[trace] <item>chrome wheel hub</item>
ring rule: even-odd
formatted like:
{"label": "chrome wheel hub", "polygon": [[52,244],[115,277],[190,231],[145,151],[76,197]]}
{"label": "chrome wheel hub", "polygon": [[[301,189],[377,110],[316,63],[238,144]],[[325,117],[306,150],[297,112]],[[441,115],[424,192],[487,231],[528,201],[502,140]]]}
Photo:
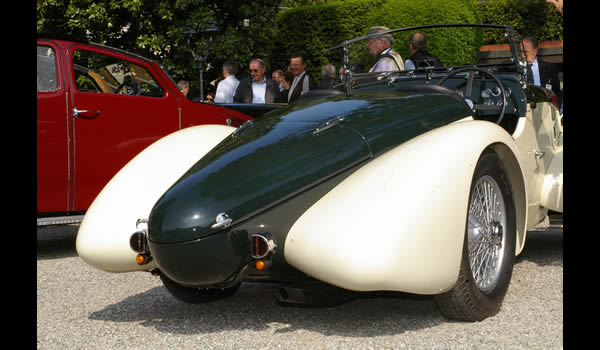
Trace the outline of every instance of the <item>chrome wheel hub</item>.
{"label": "chrome wheel hub", "polygon": [[478,179],[473,191],[468,214],[468,245],[469,261],[474,280],[479,289],[483,291],[488,291],[494,288],[498,280],[503,263],[505,250],[505,242],[504,227],[506,227],[506,206],[498,183],[490,176],[484,176]]}

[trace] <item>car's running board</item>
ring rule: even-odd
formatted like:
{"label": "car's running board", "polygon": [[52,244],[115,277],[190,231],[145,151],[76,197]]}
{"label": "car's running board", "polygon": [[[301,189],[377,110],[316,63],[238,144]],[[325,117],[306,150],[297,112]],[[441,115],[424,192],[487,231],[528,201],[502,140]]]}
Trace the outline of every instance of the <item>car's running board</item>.
{"label": "car's running board", "polygon": [[74,224],[81,223],[83,219],[84,215],[75,215],[73,216],[67,216],[51,217],[37,218],[37,226],[62,225],[69,224]]}

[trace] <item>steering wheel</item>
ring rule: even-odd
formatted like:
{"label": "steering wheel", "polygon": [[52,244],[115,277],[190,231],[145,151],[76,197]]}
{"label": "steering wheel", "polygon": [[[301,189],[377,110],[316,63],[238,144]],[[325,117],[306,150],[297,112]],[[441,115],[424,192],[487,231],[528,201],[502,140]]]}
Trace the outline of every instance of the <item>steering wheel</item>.
{"label": "steering wheel", "polygon": [[[493,73],[484,69],[476,67],[466,67],[451,72],[439,81],[438,85],[442,85],[443,83],[461,73],[468,72],[467,79],[467,84],[464,93],[464,98],[467,103],[472,108],[473,112],[480,111],[499,111],[499,116],[496,122],[499,125],[504,116],[507,102],[505,89],[500,79]],[[471,95],[473,88],[473,83],[475,72],[479,72],[492,78],[499,87],[502,100],[502,106],[492,105],[476,104],[472,99]]]}
{"label": "steering wheel", "polygon": [[132,76],[126,76],[124,80],[117,88],[114,93],[118,94],[126,87],[127,87],[132,90],[128,94],[126,91],[126,94],[131,95],[137,95],[139,92],[139,86],[136,80],[132,78],[130,77]]}

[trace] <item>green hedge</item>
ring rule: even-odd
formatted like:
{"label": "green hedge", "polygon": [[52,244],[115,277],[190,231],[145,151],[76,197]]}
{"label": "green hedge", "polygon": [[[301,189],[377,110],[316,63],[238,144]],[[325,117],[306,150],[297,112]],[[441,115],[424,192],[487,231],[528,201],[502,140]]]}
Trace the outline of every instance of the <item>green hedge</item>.
{"label": "green hedge", "polygon": [[303,51],[307,56],[307,71],[315,78],[320,81],[320,67],[328,62],[340,67],[342,56],[340,50],[323,55],[323,51],[339,44],[343,41],[358,36],[366,34],[365,30],[368,16],[372,9],[380,6],[387,0],[349,0],[351,1],[338,2],[297,8],[281,11],[276,18],[276,23],[278,30],[276,38],[279,48],[274,52],[271,61],[276,65],[273,69],[288,67],[290,55],[297,51]]}
{"label": "green hedge", "polygon": [[[366,35],[371,26],[384,25],[390,28],[397,28],[424,24],[469,22],[478,24],[479,20],[473,0],[349,0],[285,10],[279,13],[276,20],[278,31],[276,37],[279,47],[273,54],[270,61],[275,65],[272,69],[288,66],[290,55],[296,51],[304,51],[307,56],[307,72],[320,81],[320,67],[327,63],[333,63],[337,68],[341,66],[342,54],[340,49],[323,55],[324,50],[354,37]],[[365,43],[351,46],[351,62],[360,61],[366,68],[372,59],[368,54]],[[393,47],[405,57],[408,56],[408,40],[399,36]],[[446,35],[437,46],[441,51],[449,45],[455,46],[456,34],[448,31]],[[441,55],[440,59],[449,61],[449,57]],[[436,44],[431,48],[436,49]]]}
{"label": "green hedge", "polygon": [[[544,0],[489,0],[478,2],[477,9],[483,23],[489,23],[507,25],[514,27],[523,37],[528,36],[536,37],[539,41],[556,40],[563,40],[563,18],[553,6]],[[486,43],[493,44],[500,40],[494,37],[485,37]]]}
{"label": "green hedge", "polygon": [[[383,6],[373,11],[367,23],[367,27],[382,25],[392,28],[398,28],[423,25],[447,23],[482,23],[472,0],[431,0],[427,1],[417,0],[388,0]],[[420,31],[428,36],[428,51],[437,56],[447,65],[476,61],[477,52],[474,48],[479,47],[482,39],[481,30],[470,30],[451,28]],[[410,56],[408,40],[413,31],[394,34],[395,41],[393,48],[405,59]],[[366,56],[369,63],[374,63],[372,56]]]}
{"label": "green hedge", "polygon": [[[272,63],[272,69],[287,68],[291,54],[296,51],[304,51],[307,56],[307,70],[315,79],[320,80],[320,67],[328,62],[340,67],[342,58],[341,49],[323,55],[324,50],[349,39],[367,34],[370,26],[383,25],[391,28],[443,23],[482,23],[510,25],[524,36],[536,36],[540,41],[549,40],[562,40],[562,16],[549,4],[544,0],[490,0],[486,1],[464,0],[348,0],[284,10],[278,13],[276,20],[277,31],[275,37],[276,44],[269,61]],[[466,47],[483,44],[504,43],[503,38],[496,37],[490,32],[482,33],[478,31],[467,32],[447,29],[443,31],[430,32],[424,31],[429,37],[429,50],[448,65],[468,62],[475,59],[477,52],[466,51]],[[355,44],[351,49],[351,62],[360,61],[365,68],[372,63],[373,58],[369,56],[365,45]],[[408,37],[411,33],[395,34],[396,41],[393,47],[405,58],[409,56]]]}

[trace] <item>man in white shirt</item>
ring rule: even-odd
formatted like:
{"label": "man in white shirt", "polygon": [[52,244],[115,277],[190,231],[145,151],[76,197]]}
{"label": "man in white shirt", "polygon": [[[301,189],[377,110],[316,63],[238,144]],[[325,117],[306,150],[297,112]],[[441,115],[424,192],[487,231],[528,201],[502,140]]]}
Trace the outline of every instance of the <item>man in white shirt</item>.
{"label": "man in white shirt", "polygon": [[249,65],[250,77],[240,81],[233,98],[233,102],[238,103],[274,103],[276,98],[280,95],[278,84],[269,77],[265,75],[266,67],[262,59],[257,58],[252,60]]}
{"label": "man in white shirt", "polygon": [[223,75],[225,79],[218,84],[214,101],[216,103],[233,103],[233,97],[239,84],[239,80],[235,76],[238,70],[238,65],[233,61],[229,60],[223,63],[222,69]]}
{"label": "man in white shirt", "polygon": [[267,82],[266,78],[263,76],[262,80],[258,81],[254,79],[252,81],[252,103],[265,103],[265,97]]}

